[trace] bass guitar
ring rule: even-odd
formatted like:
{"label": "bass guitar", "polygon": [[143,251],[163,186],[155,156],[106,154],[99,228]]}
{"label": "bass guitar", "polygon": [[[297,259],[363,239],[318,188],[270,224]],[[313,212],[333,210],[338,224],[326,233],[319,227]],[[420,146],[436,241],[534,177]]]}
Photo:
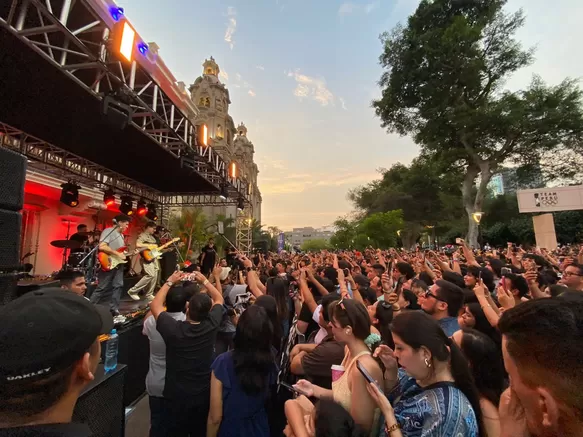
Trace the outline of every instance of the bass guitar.
{"label": "bass guitar", "polygon": [[141,256],[146,263],[150,263],[160,258],[163,254],[163,250],[172,244],[180,240],[181,239],[177,237],[160,246],[153,249],[146,249],[141,252]]}
{"label": "bass guitar", "polygon": [[128,258],[137,254],[145,249],[136,249],[133,251],[128,252],[126,247],[122,247],[117,250],[117,252],[127,255],[125,259],[121,259],[117,257],[109,255],[106,253],[100,251],[97,256],[103,271],[110,271],[114,269],[120,265],[128,262]]}

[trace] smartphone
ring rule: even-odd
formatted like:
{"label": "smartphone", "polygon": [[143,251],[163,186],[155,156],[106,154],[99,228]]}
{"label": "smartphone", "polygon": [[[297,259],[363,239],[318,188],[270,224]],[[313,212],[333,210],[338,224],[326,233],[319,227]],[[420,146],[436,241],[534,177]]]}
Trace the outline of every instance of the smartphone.
{"label": "smartphone", "polygon": [[501,270],[501,275],[504,276],[505,276],[512,273],[512,272],[511,268],[506,267],[502,267]]}
{"label": "smartphone", "polygon": [[356,364],[358,369],[363,376],[369,383],[373,383],[374,384],[378,387],[380,388],[378,384],[370,374],[358,360]]}
{"label": "smartphone", "polygon": [[309,397],[306,393],[283,381],[282,381],[278,384],[281,386],[282,386],[290,391],[295,394],[299,396],[304,396]]}

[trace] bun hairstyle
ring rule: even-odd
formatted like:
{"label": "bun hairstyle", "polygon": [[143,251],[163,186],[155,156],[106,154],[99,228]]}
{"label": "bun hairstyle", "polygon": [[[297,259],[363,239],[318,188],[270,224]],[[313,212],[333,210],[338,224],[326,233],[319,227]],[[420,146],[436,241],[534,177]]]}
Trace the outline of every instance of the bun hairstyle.
{"label": "bun hairstyle", "polygon": [[402,313],[395,317],[391,326],[392,333],[396,335],[406,344],[415,350],[419,350],[423,346],[431,352],[433,360],[449,363],[451,372],[455,382],[456,387],[462,391],[472,406],[480,429],[480,435],[486,435],[484,430],[478,392],[471,373],[468,362],[459,348],[444,332],[437,322],[426,313],[415,311],[411,311]]}

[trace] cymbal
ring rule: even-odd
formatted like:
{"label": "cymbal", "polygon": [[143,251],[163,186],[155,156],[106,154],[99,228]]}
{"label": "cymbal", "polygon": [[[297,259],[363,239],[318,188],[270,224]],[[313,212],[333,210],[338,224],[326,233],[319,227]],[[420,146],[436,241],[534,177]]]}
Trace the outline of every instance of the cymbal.
{"label": "cymbal", "polygon": [[76,249],[81,247],[81,242],[72,240],[55,240],[50,242],[50,246],[51,245],[58,248],[63,248]]}
{"label": "cymbal", "polygon": [[87,237],[96,236],[100,235],[102,231],[98,230],[94,230],[96,231],[89,231],[81,232],[77,232],[78,235]]}

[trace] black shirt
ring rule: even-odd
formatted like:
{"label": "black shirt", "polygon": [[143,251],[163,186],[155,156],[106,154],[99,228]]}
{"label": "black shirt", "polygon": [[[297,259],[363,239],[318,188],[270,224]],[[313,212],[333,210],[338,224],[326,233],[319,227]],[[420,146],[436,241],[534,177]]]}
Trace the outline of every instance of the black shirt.
{"label": "black shirt", "polygon": [[157,328],[166,343],[166,371],[164,393],[164,397],[170,399],[183,399],[207,392],[210,388],[211,365],[214,357],[214,349],[216,334],[223,318],[224,309],[223,305],[214,305],[206,319],[197,324],[186,321],[177,321],[165,312],[160,313],[157,322]]}
{"label": "black shirt", "polygon": [[216,251],[215,246],[211,247],[207,245],[207,246],[203,247],[202,251],[205,255],[203,262],[202,260],[203,265],[208,266],[214,266],[216,262]]}
{"label": "black shirt", "polygon": [[0,437],[90,437],[93,435],[87,425],[84,424],[69,423],[65,424],[52,424],[29,426],[13,428],[0,428]]}
{"label": "black shirt", "polygon": [[[88,242],[89,238],[88,236],[82,235],[78,233],[74,233],[74,234],[70,236],[69,240],[72,241],[76,241],[80,243],[83,245]],[[79,248],[75,249],[71,249],[71,253],[83,252],[83,249]]]}

